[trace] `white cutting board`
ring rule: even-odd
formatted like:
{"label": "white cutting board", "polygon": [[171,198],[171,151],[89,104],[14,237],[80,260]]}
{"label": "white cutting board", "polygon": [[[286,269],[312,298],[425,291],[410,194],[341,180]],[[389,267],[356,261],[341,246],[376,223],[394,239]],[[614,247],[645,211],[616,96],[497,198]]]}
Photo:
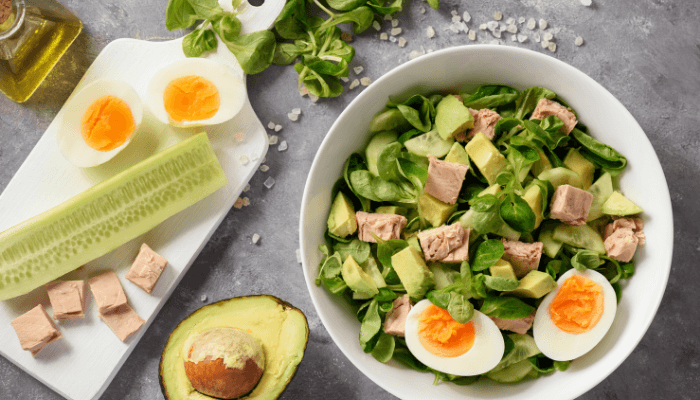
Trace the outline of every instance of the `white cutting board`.
{"label": "white cutting board", "polygon": [[[78,400],[97,399],[103,393],[188,269],[226,215],[260,164],[268,149],[268,135],[247,100],[242,110],[232,121],[210,128],[176,129],[161,123],[148,112],[145,103],[142,125],[129,146],[113,159],[98,167],[83,169],[73,166],[60,154],[56,137],[62,114],[68,110],[63,107],[0,196],[0,232],[59,204],[84,190],[159,151],[202,130],[206,131],[229,181],[228,185],[200,202],[167,220],[149,232],[65,277],[73,279],[83,279],[104,270],[114,270],[119,277],[132,307],[147,323],[124,344],[100,319],[93,300],[90,295],[85,319],[58,323],[63,338],[47,346],[35,358],[21,348],[10,321],[41,303],[53,315],[45,288],[41,287],[26,295],[0,303],[0,354],[66,398]],[[95,80],[101,78],[121,80],[131,84],[144,100],[149,79],[161,68],[184,57],[180,39],[167,42],[149,42],[132,39],[117,39],[104,48],[74,90],[73,95]],[[143,241],[170,261],[151,296],[124,278]],[[262,6],[248,8],[240,17],[245,33],[269,28],[284,5],[285,0],[267,0]],[[233,56],[220,41],[217,50],[206,57],[225,64],[245,80],[243,71]],[[231,9],[231,1],[222,1],[222,7]],[[244,155],[251,161],[244,165],[239,161]]]}

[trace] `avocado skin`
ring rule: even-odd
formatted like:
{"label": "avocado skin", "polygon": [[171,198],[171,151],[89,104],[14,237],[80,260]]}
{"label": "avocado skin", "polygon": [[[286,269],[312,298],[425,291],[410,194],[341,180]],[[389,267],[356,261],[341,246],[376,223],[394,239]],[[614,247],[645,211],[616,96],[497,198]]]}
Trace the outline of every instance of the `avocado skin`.
{"label": "avocado skin", "polygon": [[[173,333],[175,333],[182,324],[198,314],[203,310],[220,308],[228,302],[246,299],[266,299],[271,300],[283,307],[286,311],[293,312],[297,312],[303,317],[303,321],[305,325],[305,336],[304,345],[302,350],[302,359],[307,347],[309,334],[308,321],[304,313],[299,309],[289,303],[274,296],[265,294],[263,295],[256,295],[235,297],[223,300],[203,306],[186,317],[174,328],[164,346],[164,350],[161,354],[161,360],[159,364],[159,384],[163,395],[166,400],[175,400],[181,397],[178,393],[169,393],[165,383],[164,372],[164,362],[165,350],[173,337]],[[270,398],[272,399],[278,399],[284,392],[298,370],[298,363],[281,391]]]}

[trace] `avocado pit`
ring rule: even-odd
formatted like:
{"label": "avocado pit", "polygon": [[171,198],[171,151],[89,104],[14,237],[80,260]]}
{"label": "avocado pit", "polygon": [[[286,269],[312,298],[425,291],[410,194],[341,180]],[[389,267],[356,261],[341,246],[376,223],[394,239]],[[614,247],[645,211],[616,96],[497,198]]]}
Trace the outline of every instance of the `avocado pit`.
{"label": "avocado pit", "polygon": [[207,330],[198,334],[187,351],[184,364],[186,374],[194,389],[203,394],[222,399],[234,399],[242,396],[253,390],[262,376],[265,366],[265,356],[262,346],[258,340],[241,329],[225,327],[220,327]]}

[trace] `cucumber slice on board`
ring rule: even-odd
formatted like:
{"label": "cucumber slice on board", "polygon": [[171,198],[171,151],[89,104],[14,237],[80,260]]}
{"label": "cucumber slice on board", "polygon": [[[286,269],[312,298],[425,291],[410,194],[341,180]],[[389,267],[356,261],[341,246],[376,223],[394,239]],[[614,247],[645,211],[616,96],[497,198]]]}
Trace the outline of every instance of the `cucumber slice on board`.
{"label": "cucumber slice on board", "polygon": [[94,186],[53,208],[5,231],[0,234],[0,301],[24,294],[73,270],[88,262],[106,254],[132,239],[150,230],[166,219],[201,200],[227,184],[227,179],[205,133],[201,133],[174,145],[155,155]]}

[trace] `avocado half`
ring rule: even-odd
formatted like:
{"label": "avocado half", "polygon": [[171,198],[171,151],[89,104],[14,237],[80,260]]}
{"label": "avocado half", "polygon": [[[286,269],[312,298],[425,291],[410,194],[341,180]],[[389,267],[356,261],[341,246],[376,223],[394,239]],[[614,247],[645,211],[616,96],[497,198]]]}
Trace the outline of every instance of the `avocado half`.
{"label": "avocado half", "polygon": [[285,389],[295,374],[304,354],[308,340],[308,322],[302,311],[279,298],[269,295],[256,295],[227,299],[204,306],[187,317],[173,330],[166,343],[161,357],[160,368],[160,384],[165,400],[204,400],[217,399],[195,391],[186,375],[184,365],[184,356],[196,334],[215,327],[230,327],[242,329],[261,341],[266,359],[264,372],[257,386],[248,394],[239,399],[262,400],[277,399]]}

